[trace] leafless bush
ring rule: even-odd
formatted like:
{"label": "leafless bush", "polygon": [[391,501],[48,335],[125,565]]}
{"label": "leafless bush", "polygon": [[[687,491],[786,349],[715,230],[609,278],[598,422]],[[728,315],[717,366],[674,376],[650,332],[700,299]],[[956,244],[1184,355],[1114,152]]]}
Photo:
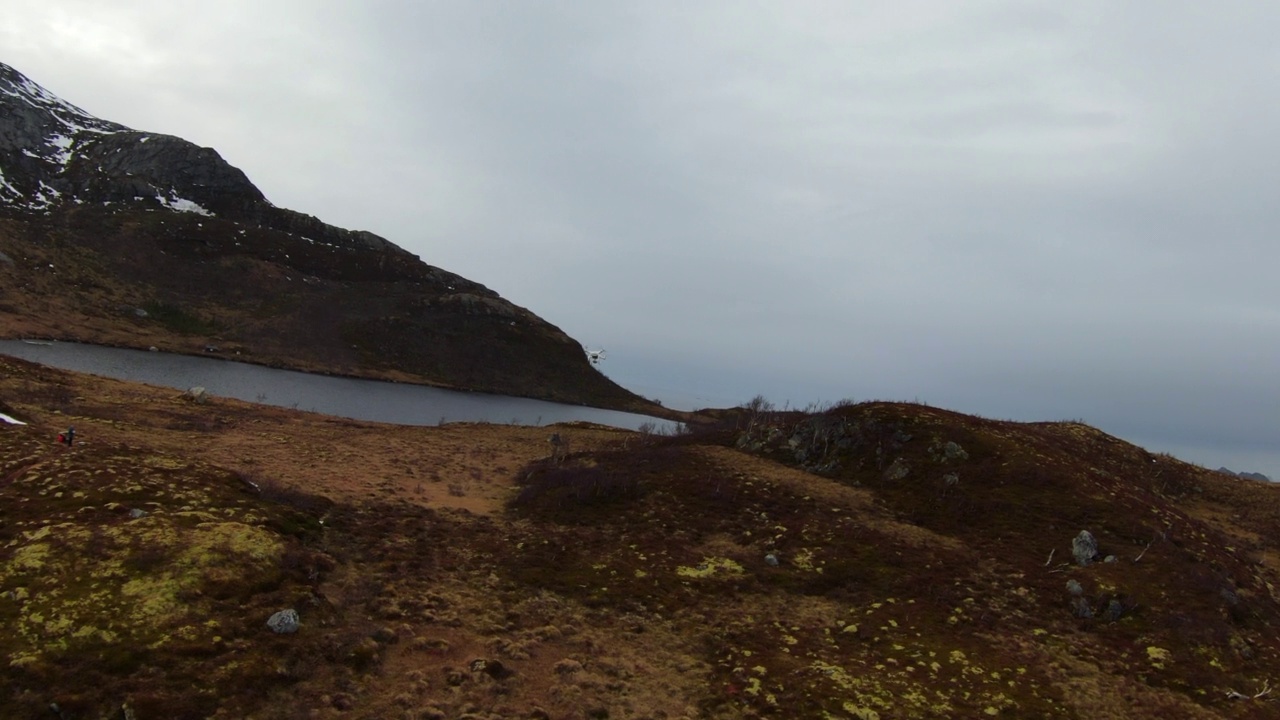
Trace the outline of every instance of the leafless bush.
{"label": "leafless bush", "polygon": [[329,499],[284,483],[275,478],[262,476],[255,473],[241,472],[236,475],[245,484],[256,491],[259,497],[265,500],[295,508],[309,514],[319,516],[329,509],[334,504]]}
{"label": "leafless bush", "polygon": [[608,472],[598,466],[572,465],[562,465],[532,471],[525,486],[512,503],[514,507],[557,509],[567,506],[586,506],[603,504],[637,497],[642,493],[638,478]]}

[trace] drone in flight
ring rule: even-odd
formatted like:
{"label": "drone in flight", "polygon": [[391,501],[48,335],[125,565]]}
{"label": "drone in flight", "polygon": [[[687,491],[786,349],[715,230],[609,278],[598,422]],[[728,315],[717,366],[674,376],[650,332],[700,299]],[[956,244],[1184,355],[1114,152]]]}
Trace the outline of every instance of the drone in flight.
{"label": "drone in flight", "polygon": [[600,361],[604,359],[606,354],[604,349],[592,350],[584,346],[584,350],[589,361],[594,365],[598,365]]}

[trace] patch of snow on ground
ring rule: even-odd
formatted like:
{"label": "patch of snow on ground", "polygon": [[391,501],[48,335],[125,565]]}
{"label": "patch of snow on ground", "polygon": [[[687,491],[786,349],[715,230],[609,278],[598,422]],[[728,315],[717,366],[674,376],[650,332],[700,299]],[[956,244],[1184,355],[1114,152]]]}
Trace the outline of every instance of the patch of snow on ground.
{"label": "patch of snow on ground", "polygon": [[178,197],[174,192],[170,191],[169,198],[157,194],[156,198],[161,205],[169,209],[181,212],[190,212],[205,216],[212,216],[213,214],[198,204],[193,201]]}
{"label": "patch of snow on ground", "polygon": [[12,417],[2,413],[0,413],[0,422],[18,425],[26,425],[26,423],[20,421]]}

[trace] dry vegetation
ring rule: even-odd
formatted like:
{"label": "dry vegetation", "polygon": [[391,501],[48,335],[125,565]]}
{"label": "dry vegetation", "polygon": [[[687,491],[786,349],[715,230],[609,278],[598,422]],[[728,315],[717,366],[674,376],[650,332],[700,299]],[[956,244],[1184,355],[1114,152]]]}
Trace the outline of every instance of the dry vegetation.
{"label": "dry vegetation", "polygon": [[[695,434],[664,438],[586,426],[555,427],[570,446],[554,458],[548,429],[479,425],[409,428],[350,421],[219,399],[199,406],[169,391],[58,371],[0,357],[0,410],[30,423],[0,426],[0,618],[13,631],[0,636],[0,718],[828,718],[1005,717],[1120,718],[1273,717],[1278,707],[1264,690],[1280,680],[1275,542],[1280,526],[1277,487],[1216,474],[1150,454],[1082,425],[1000,423],[914,405],[871,403],[812,413],[731,413]],[[1100,558],[1085,568],[1071,562],[1071,539],[1086,528],[1098,538]],[[265,626],[271,612],[297,608],[300,632],[277,636]],[[1079,583],[1092,618],[1075,613],[1067,582]],[[81,443],[66,449],[53,439],[73,423]]]}

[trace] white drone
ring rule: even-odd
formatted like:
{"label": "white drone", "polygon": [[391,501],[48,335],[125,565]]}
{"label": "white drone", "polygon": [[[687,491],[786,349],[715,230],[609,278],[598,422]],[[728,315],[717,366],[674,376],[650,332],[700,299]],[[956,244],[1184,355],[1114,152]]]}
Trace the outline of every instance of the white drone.
{"label": "white drone", "polygon": [[600,361],[604,359],[606,353],[604,349],[592,350],[584,346],[584,350],[589,361],[593,364],[598,365]]}

